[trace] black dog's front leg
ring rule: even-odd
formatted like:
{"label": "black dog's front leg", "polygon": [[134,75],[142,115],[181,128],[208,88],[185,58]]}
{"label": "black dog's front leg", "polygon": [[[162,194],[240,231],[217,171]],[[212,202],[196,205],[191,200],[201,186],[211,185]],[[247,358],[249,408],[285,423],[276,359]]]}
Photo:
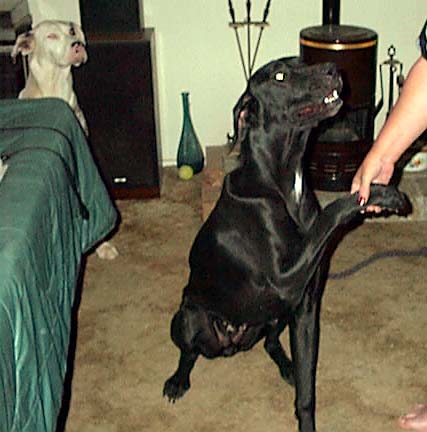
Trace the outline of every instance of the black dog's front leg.
{"label": "black dog's front leg", "polygon": [[315,432],[315,395],[316,391],[315,386],[319,341],[319,316],[320,302],[311,305],[311,299],[306,295],[293,320],[290,324],[290,339],[296,391],[295,408],[295,413],[299,423],[299,432]]}
{"label": "black dog's front leg", "polygon": [[179,363],[177,371],[165,382],[163,392],[163,396],[167,397],[170,402],[174,403],[177,399],[181,398],[190,387],[190,374],[194,366],[198,356],[198,354],[193,352],[185,352],[181,351]]}
{"label": "black dog's front leg", "polygon": [[297,290],[293,287],[301,286],[302,282],[310,280],[321,262],[328,243],[339,228],[349,223],[367,209],[368,205],[376,205],[387,211],[407,215],[411,210],[411,206],[407,197],[392,186],[371,185],[371,195],[368,203],[361,207],[357,202],[357,194],[348,195],[333,202],[323,209],[305,236],[301,254],[295,256],[295,262],[287,267],[273,285],[275,289],[277,286],[281,298],[291,304],[298,304],[301,300],[300,295],[304,290]]}

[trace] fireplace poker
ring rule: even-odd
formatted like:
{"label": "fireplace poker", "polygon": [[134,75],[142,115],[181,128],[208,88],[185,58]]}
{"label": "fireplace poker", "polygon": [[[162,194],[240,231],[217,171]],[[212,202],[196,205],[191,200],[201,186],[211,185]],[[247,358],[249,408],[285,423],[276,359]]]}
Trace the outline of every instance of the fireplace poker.
{"label": "fireplace poker", "polygon": [[247,16],[247,42],[248,60],[248,64],[247,62],[248,68],[248,73],[249,79],[251,76],[251,34],[250,30],[251,16],[251,1],[247,0],[246,4]]}
{"label": "fireplace poker", "polygon": [[231,19],[232,26],[234,29],[235,34],[239,52],[241,62],[246,81],[248,81],[249,78],[247,73],[243,56],[243,53],[239,35],[237,25],[236,27],[235,13],[234,8],[232,2],[232,0],[228,0],[229,7],[229,11]]}
{"label": "fireplace poker", "polygon": [[267,20],[269,12],[271,1],[272,0],[267,0],[263,15],[263,20],[262,20],[259,33],[256,46],[253,57],[252,63],[250,67],[250,73],[251,73],[255,64],[255,63],[259,48],[263,32],[264,29],[267,24]]}

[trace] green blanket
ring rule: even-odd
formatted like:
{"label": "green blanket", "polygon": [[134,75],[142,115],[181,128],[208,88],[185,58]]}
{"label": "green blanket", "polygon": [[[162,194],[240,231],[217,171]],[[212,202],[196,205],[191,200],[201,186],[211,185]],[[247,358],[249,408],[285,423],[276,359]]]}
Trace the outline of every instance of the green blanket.
{"label": "green blanket", "polygon": [[84,135],[73,113],[66,103],[58,99],[40,99],[36,100],[0,100],[0,156],[9,166],[0,186],[0,432],[54,432],[61,404],[69,344],[72,309],[82,256],[114,228],[117,216],[91,155]]}

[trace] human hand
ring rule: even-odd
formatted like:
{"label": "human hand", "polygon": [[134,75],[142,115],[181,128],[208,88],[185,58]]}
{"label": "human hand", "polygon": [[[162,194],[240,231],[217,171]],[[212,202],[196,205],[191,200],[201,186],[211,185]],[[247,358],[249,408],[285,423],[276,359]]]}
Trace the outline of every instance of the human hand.
{"label": "human hand", "polygon": [[[351,189],[351,193],[358,192],[358,201],[361,206],[368,202],[370,193],[370,187],[371,183],[382,184],[387,185],[392,177],[394,169],[394,164],[390,162],[385,161],[380,157],[371,151],[366,157],[357,171],[353,179]],[[382,208],[375,206],[368,206],[366,211],[380,213]]]}

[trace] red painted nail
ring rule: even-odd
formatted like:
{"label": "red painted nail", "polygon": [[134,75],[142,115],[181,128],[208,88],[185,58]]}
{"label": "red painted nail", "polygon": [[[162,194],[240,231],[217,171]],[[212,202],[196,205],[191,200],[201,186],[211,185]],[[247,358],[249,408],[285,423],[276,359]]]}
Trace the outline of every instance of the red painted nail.
{"label": "red painted nail", "polygon": [[366,201],[366,200],[363,196],[359,196],[358,199],[358,204],[361,206],[365,205]]}

